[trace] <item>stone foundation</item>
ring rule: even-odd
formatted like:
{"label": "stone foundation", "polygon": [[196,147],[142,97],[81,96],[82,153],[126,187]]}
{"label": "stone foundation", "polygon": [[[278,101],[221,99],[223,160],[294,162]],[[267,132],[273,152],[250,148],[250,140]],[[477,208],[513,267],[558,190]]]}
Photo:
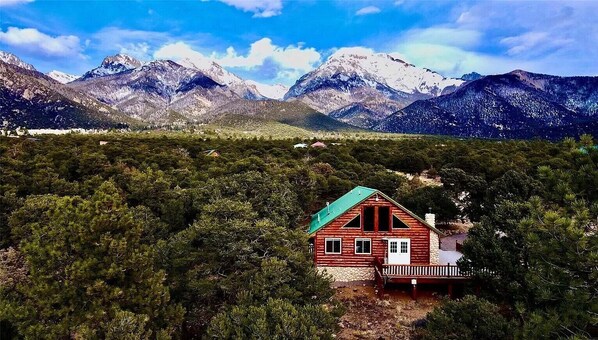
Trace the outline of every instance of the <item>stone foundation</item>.
{"label": "stone foundation", "polygon": [[325,267],[321,266],[316,268],[321,272],[326,273],[331,276],[335,282],[367,281],[371,281],[374,280],[374,267]]}
{"label": "stone foundation", "polygon": [[431,230],[430,231],[430,263],[431,265],[435,265],[439,263],[439,235],[435,232]]}

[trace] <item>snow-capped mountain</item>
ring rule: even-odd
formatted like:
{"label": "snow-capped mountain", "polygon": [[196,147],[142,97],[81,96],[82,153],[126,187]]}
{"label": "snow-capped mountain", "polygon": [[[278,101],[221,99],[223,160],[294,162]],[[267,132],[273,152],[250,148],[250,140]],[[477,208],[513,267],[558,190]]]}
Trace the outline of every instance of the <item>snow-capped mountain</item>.
{"label": "snow-capped mountain", "polygon": [[[446,78],[439,74],[430,70],[414,66],[399,59],[392,55],[383,53],[375,53],[368,49],[360,48],[342,48],[328,58],[328,60],[315,70],[301,77],[290,89],[284,97],[288,100],[293,99],[302,101],[322,112],[333,115],[335,111],[352,111],[351,115],[340,120],[368,128],[369,123],[364,125],[360,122],[373,120],[363,119],[355,120],[351,117],[363,115],[369,115],[369,110],[375,111],[376,115],[382,117],[387,116],[398,109],[406,106],[417,100],[430,98],[453,91],[465,82],[463,80]],[[368,110],[352,110],[348,108],[366,107]]]}
{"label": "snow-capped mountain", "polygon": [[151,123],[165,123],[176,121],[197,120],[209,110],[228,101],[240,98],[234,91],[194,68],[185,67],[170,60],[156,60],[136,68],[105,76],[88,78],[83,77],[67,85],[80,90],[138,119]]}
{"label": "snow-capped mountain", "polygon": [[265,99],[265,96],[260,93],[256,86],[228,71],[214,61],[204,58],[196,57],[192,59],[187,58],[177,61],[177,63],[183,66],[197,70],[203,73],[222,85],[226,85],[234,92],[246,99],[256,100],[259,99]]}
{"label": "snow-capped mountain", "polygon": [[35,70],[31,67],[25,68],[16,65],[22,65],[21,61],[11,59],[11,64],[0,61],[0,121],[7,122],[10,128],[21,126],[32,128],[72,128],[76,127],[89,128],[122,126],[133,121],[107,105],[80,92],[72,89]]}
{"label": "snow-capped mountain", "polygon": [[47,73],[46,74],[46,75],[55,80],[63,84],[66,84],[75,80],[79,78],[79,76],[68,74],[60,71],[54,70]]}
{"label": "snow-capped mountain", "polygon": [[110,75],[119,73],[136,68],[140,67],[142,66],[142,62],[130,56],[123,54],[117,54],[117,55],[106,57],[102,62],[100,66],[89,71],[84,74],[81,78],[82,80]]}
{"label": "snow-capped mountain", "polygon": [[247,80],[246,82],[256,87],[260,94],[268,98],[278,100],[282,100],[289,89],[289,87],[282,84],[275,84],[273,85],[265,84],[251,80]]}
{"label": "snow-capped mountain", "polygon": [[14,65],[30,71],[36,71],[36,70],[32,65],[25,62],[13,54],[8,52],[0,51],[0,60],[8,64]]}
{"label": "snow-capped mountain", "polygon": [[526,138],[539,137],[553,139],[559,139],[565,136],[575,136],[585,132],[598,135],[598,77],[562,77],[538,74],[517,70],[506,74],[486,76],[468,83],[450,94],[426,100],[417,101],[387,118],[374,129],[382,131],[450,135],[456,136],[495,138]]}

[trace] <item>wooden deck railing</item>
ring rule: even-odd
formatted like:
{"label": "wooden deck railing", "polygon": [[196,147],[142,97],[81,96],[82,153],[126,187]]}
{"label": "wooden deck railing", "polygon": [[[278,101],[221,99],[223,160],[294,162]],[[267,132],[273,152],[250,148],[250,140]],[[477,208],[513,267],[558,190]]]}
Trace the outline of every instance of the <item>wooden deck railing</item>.
{"label": "wooden deck railing", "polygon": [[391,265],[385,264],[383,267],[383,274],[390,277],[445,277],[449,278],[454,277],[466,277],[461,271],[458,266],[454,265]]}
{"label": "wooden deck railing", "polygon": [[457,265],[400,265],[384,264],[382,259],[376,258],[374,262],[376,269],[380,274],[380,275],[388,278],[399,277],[420,278],[424,277],[429,278],[462,278],[470,276],[466,273],[462,272]]}

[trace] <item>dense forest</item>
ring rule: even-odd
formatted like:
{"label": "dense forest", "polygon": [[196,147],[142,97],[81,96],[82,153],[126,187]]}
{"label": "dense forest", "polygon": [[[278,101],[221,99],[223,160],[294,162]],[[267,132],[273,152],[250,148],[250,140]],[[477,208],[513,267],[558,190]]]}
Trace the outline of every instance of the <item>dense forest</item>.
{"label": "dense forest", "polygon": [[[300,140],[236,139],[184,134],[142,135],[113,133],[101,135],[77,135],[10,138],[0,137],[0,338],[56,339],[280,338],[333,338],[344,306],[335,301],[329,278],[315,271],[308,249],[306,226],[311,214],[359,184],[379,189],[421,216],[431,208],[440,222],[467,220],[476,222],[463,249],[465,257],[460,264],[464,269],[485,268],[480,295],[444,303],[427,317],[427,326],[414,335],[432,339],[554,338],[598,336],[598,153],[590,136],[560,142],[463,140],[440,138],[408,138],[397,140],[338,140],[325,149],[293,149]],[[440,177],[442,185],[431,186],[401,174],[421,174]],[[209,157],[204,151],[218,149],[220,157]]]}

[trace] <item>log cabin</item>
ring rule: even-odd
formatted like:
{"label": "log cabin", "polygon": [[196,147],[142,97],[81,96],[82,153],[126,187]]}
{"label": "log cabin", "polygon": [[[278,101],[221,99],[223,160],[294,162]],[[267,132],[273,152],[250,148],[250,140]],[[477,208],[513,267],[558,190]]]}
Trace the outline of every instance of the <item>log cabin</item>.
{"label": "log cabin", "polygon": [[443,280],[457,280],[465,278],[455,264],[440,264],[440,237],[444,234],[436,228],[433,214],[426,214],[426,219],[421,218],[378,190],[365,187],[358,186],[335,201],[326,205],[322,210],[312,216],[309,228],[309,232],[315,264],[319,271],[327,272],[338,283],[357,281],[376,281],[382,289],[387,282],[409,283],[414,286],[418,283],[438,283]]}

